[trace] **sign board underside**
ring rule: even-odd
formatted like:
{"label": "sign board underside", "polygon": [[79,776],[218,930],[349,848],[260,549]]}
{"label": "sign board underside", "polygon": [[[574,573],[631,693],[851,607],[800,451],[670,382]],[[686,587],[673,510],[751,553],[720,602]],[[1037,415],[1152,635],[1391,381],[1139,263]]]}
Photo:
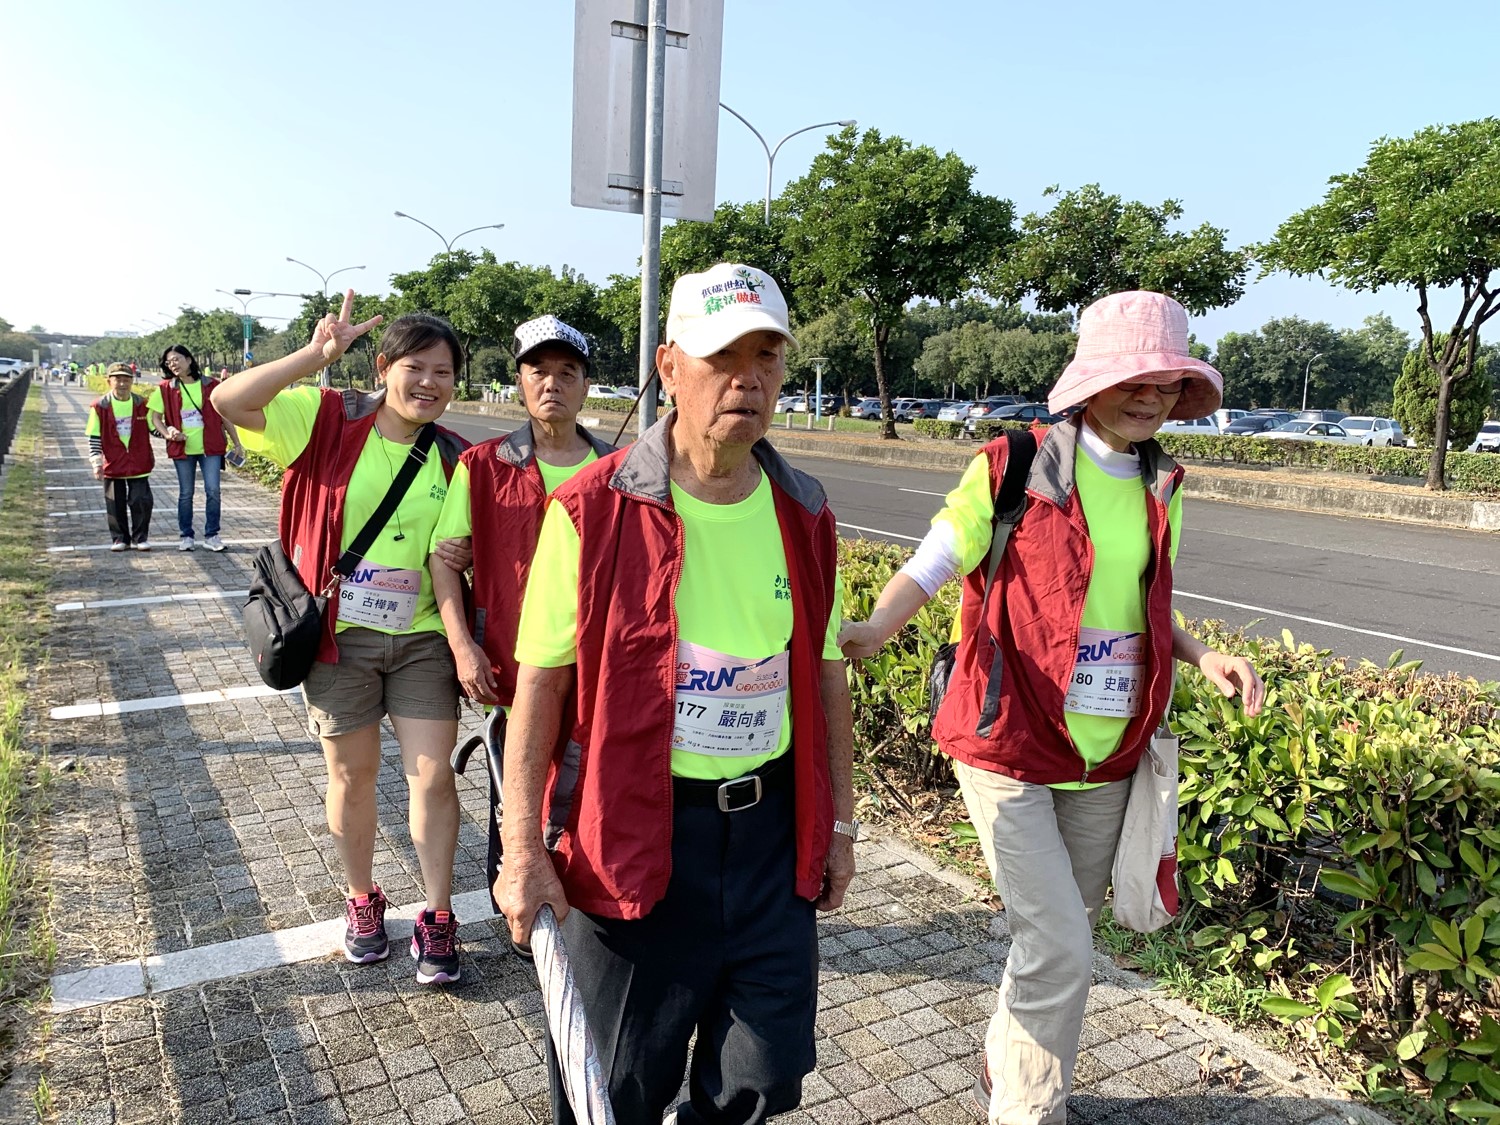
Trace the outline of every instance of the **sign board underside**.
{"label": "sign board underside", "polygon": [[[571,202],[577,206],[642,213],[645,137],[648,0],[575,0],[575,30]],[[723,14],[723,0],[672,0],[667,4],[662,181],[662,217],[710,221],[714,210]]]}

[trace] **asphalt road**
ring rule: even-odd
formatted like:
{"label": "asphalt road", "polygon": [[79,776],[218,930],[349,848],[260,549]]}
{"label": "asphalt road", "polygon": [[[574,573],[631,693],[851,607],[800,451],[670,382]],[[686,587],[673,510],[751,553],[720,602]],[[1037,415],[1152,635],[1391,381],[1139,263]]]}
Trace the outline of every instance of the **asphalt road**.
{"label": "asphalt road", "polygon": [[[1454,672],[1488,681],[1500,677],[1500,536],[1359,518],[1342,518],[1187,498],[1184,507],[1185,522],[1176,570],[1176,607],[1188,617],[1212,617],[1261,635],[1278,636],[1289,628],[1296,639],[1340,654],[1384,663],[1396,649],[1433,672]],[[919,541],[958,475],[793,456],[790,461],[822,480],[844,535],[881,538],[911,546]],[[452,414],[444,422],[474,441],[510,431],[514,422]]]}

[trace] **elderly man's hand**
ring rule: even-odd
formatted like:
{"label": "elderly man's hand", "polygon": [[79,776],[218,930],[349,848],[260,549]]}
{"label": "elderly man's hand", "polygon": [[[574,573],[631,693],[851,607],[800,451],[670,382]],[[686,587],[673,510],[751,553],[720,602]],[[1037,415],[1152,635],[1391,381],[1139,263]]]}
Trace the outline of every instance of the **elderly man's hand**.
{"label": "elderly man's hand", "polygon": [[855,872],[854,841],[841,833],[834,833],[825,862],[824,886],[815,904],[816,910],[825,912],[838,909],[842,905],[846,891],[851,882]]}
{"label": "elderly man's hand", "polygon": [[570,910],[549,853],[540,850],[534,853],[510,850],[505,855],[497,885],[499,892],[496,897],[508,921],[512,940],[519,946],[528,946],[535,917],[544,903],[551,906],[560,925]]}
{"label": "elderly man's hand", "polygon": [[431,553],[432,557],[437,559],[450,569],[461,574],[469,569],[473,561],[472,537],[445,539],[440,541]]}
{"label": "elderly man's hand", "polygon": [[877,625],[869,621],[856,621],[845,619],[838,634],[836,642],[846,659],[864,659],[874,655],[886,644],[886,639]]}

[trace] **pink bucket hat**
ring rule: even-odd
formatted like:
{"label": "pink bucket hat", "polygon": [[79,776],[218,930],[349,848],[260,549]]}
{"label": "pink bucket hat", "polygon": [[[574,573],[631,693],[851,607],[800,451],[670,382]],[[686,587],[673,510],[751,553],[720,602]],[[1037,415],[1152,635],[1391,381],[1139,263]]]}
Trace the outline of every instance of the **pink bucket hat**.
{"label": "pink bucket hat", "polygon": [[1186,376],[1183,391],[1168,417],[1175,419],[1194,419],[1209,416],[1222,404],[1223,377],[1214,367],[1188,354],[1188,317],[1183,305],[1163,294],[1146,291],[1128,291],[1105,296],[1084,309],[1079,318],[1079,339],[1075,357],[1059,378],[1048,397],[1048,409],[1055,414],[1084,403],[1094,395],[1122,383],[1169,383]]}

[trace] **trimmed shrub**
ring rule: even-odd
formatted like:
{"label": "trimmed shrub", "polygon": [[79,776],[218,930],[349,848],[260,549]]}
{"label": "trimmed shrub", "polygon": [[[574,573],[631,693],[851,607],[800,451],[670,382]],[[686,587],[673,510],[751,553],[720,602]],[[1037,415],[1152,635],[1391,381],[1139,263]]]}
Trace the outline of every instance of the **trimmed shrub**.
{"label": "trimmed shrub", "polygon": [[923,418],[919,418],[913,421],[914,431],[922,436],[943,439],[950,439],[960,437],[963,433],[963,423],[959,421],[951,421]]}
{"label": "trimmed shrub", "polygon": [[[1393,415],[1406,432],[1430,449],[1435,440],[1439,379],[1427,360],[1424,349],[1420,346],[1407,354],[1393,389]],[[1455,383],[1450,401],[1449,439],[1453,448],[1463,449],[1473,441],[1486,417],[1494,390],[1488,372],[1487,356],[1480,354],[1471,375]],[[1434,345],[1441,350],[1448,337],[1439,333]]]}

